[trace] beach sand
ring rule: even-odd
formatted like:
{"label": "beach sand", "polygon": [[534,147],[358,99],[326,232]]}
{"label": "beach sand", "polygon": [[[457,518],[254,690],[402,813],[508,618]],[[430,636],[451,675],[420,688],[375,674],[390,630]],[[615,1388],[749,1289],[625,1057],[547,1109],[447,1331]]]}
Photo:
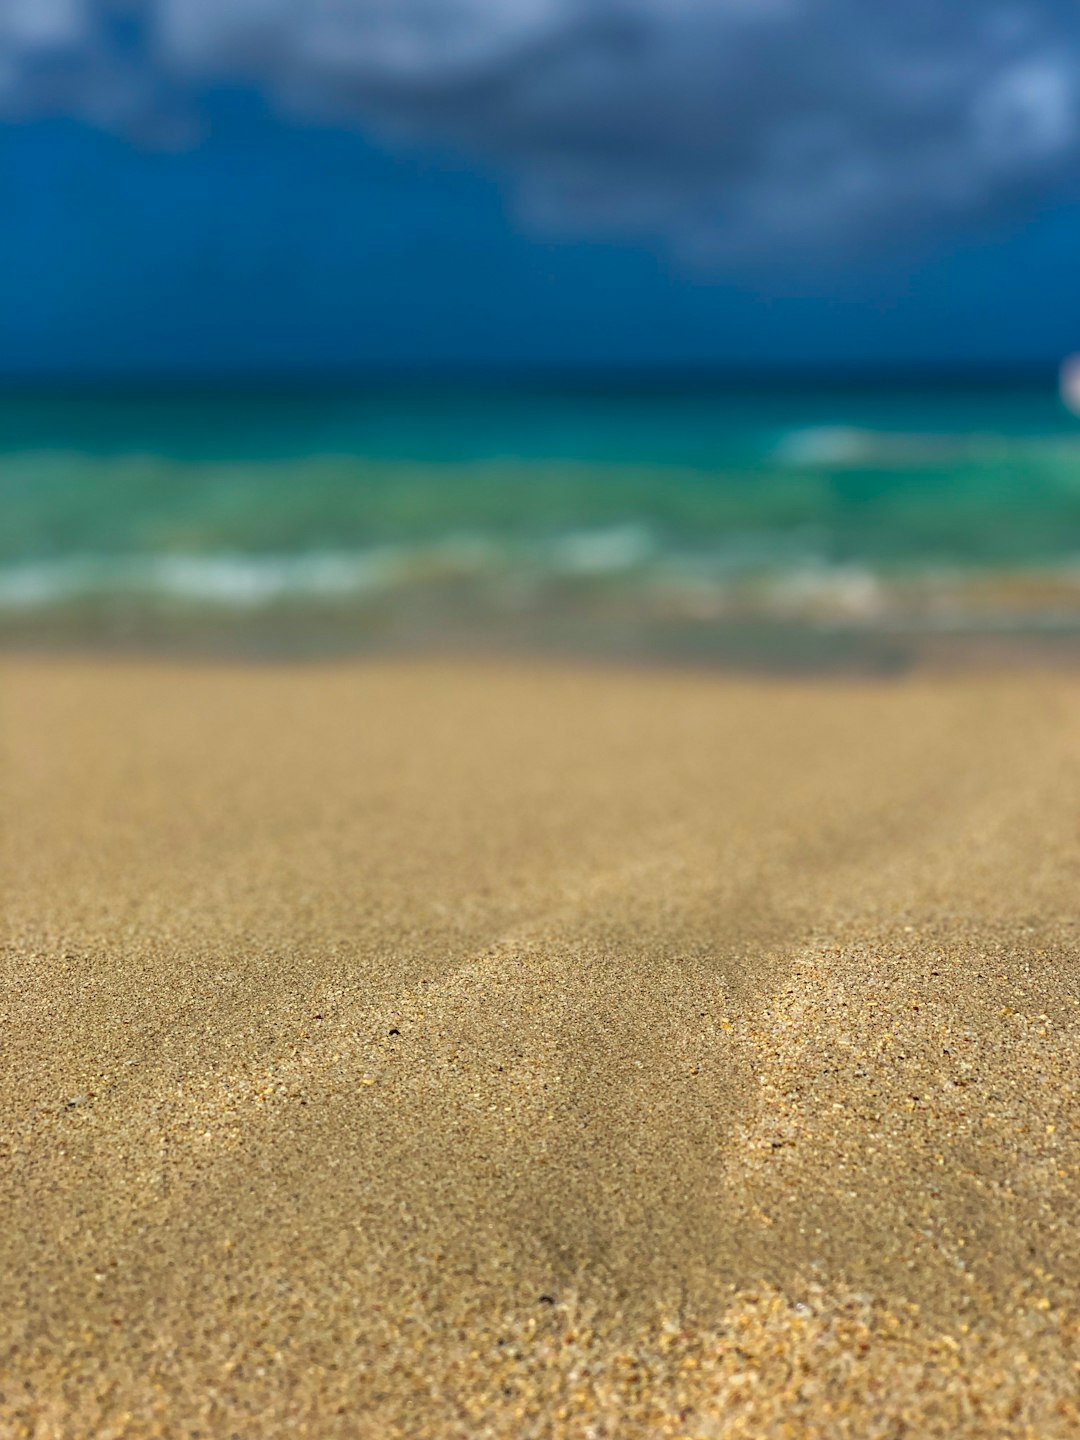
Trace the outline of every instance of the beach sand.
{"label": "beach sand", "polygon": [[0,1436],[336,1437],[962,1437],[1079,1435],[1080,1119],[1080,679],[1047,673],[915,676],[894,680],[779,680],[560,666],[399,662],[274,666],[9,658],[0,689],[5,894],[0,1047]]}

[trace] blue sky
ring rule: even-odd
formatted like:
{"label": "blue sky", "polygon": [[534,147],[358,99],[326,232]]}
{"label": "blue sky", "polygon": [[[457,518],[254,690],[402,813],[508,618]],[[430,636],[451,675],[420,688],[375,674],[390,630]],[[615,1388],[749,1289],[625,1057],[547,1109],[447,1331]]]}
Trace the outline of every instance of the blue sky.
{"label": "blue sky", "polygon": [[310,0],[0,0],[0,371],[7,375],[218,374],[382,367],[1019,364],[1046,362],[1080,346],[1080,12],[1073,4],[976,2],[949,18],[920,0],[869,7],[845,0],[428,0]]}

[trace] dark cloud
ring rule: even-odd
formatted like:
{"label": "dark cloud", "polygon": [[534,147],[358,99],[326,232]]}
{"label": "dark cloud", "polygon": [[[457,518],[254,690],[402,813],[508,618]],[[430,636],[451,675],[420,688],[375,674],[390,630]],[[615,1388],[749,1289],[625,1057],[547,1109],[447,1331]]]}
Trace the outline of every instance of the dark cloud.
{"label": "dark cloud", "polygon": [[685,255],[700,257],[880,244],[1037,207],[1072,183],[1080,168],[1080,9],[1075,0],[966,0],[963,4],[937,0],[0,0],[0,103],[10,114],[62,110],[161,139],[195,113],[201,88],[228,78],[256,85],[280,108],[358,123],[385,136],[453,144],[492,164],[510,178],[522,212],[535,226],[661,236]]}

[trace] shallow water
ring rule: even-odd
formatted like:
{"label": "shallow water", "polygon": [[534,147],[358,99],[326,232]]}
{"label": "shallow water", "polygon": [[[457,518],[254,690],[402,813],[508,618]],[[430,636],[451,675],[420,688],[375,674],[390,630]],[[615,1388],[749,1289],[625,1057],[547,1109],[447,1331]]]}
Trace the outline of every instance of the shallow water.
{"label": "shallow water", "polygon": [[605,650],[722,651],[736,634],[744,648],[805,647],[811,632],[834,639],[918,633],[1069,633],[1080,628],[1080,426],[1050,386],[734,387],[635,384],[146,394],[10,395],[0,400],[0,633],[14,639],[257,638],[260,645],[347,648],[450,636]]}

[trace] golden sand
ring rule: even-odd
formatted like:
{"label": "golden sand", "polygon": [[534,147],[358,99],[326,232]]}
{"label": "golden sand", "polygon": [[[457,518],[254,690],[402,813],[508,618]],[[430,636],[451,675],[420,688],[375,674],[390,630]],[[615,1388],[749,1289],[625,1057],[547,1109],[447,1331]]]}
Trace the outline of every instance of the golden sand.
{"label": "golden sand", "polygon": [[5,910],[0,1046],[0,1436],[611,1438],[1080,1436],[1080,1116],[1080,680],[1031,674],[844,683],[413,663],[257,668],[30,660],[5,663],[2,690]]}

